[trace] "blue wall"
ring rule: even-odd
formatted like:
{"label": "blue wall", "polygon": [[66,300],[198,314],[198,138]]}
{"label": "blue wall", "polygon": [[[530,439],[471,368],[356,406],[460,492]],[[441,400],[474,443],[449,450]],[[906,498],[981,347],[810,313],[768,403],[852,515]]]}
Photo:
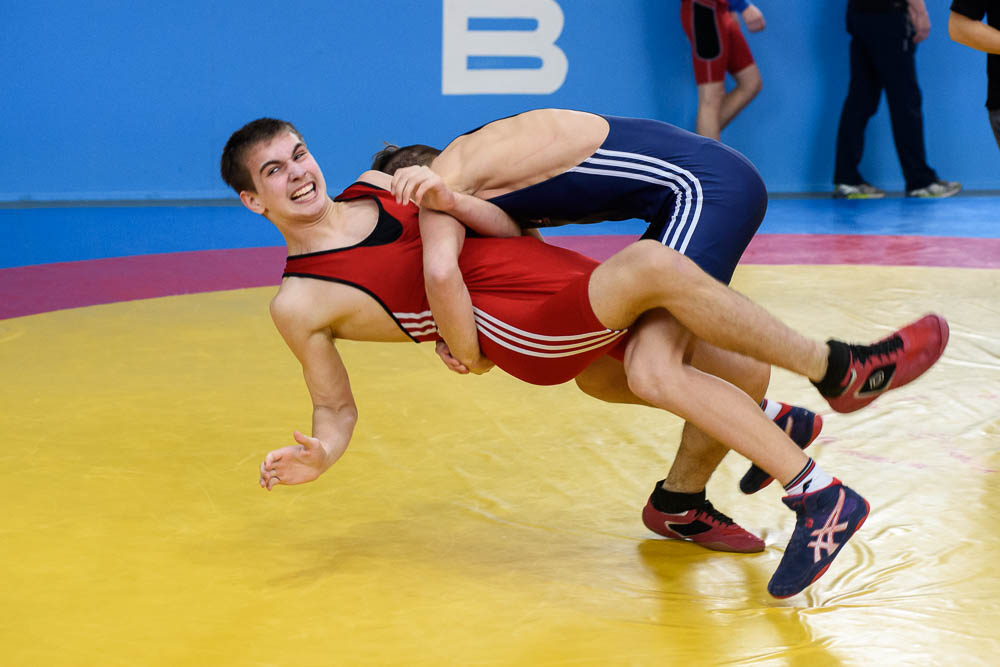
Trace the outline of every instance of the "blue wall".
{"label": "blue wall", "polygon": [[[556,43],[569,60],[567,77],[553,94],[442,95],[442,1],[276,3],[256,1],[122,3],[117,1],[17,3],[3,0],[0,15],[0,119],[0,201],[212,198],[232,196],[217,177],[217,157],[228,135],[246,121],[265,114],[286,118],[300,127],[324,168],[332,189],[361,172],[382,141],[439,144],[490,119],[533,107],[558,106],[657,118],[692,128],[697,99],[676,0],[557,0],[566,21]],[[832,170],[834,134],[847,81],[847,36],[843,27],[843,1],[791,3],[760,0],[769,27],[749,40],[765,79],[764,93],[723,133],[723,140],[750,156],[774,193],[828,190]],[[947,1],[930,0],[932,35],[918,50],[929,159],[944,178],[962,180],[969,189],[1000,188],[1000,155],[988,127],[985,109],[985,56],[947,39]],[[903,188],[884,104],[869,130],[863,174],[884,188]],[[556,0],[499,0],[499,5],[550,3]]]}

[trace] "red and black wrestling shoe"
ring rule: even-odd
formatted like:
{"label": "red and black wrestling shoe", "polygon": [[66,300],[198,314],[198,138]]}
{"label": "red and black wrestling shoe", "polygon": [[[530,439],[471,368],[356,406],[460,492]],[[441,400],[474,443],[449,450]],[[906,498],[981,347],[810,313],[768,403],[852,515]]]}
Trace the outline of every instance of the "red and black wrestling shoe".
{"label": "red and black wrestling shoe", "polygon": [[949,326],[944,318],[935,314],[929,314],[893,333],[888,337],[870,345],[850,345],[830,340],[831,350],[835,346],[846,348],[849,355],[847,369],[840,382],[833,386],[825,386],[821,383],[815,383],[832,408],[837,412],[846,413],[855,411],[869,404],[886,391],[904,386],[924,373],[940,358],[948,342],[949,336]]}

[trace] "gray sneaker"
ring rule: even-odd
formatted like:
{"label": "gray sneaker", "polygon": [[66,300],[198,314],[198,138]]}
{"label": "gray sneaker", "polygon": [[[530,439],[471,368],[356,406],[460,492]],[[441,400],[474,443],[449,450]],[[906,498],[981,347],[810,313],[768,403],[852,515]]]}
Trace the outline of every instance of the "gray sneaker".
{"label": "gray sneaker", "polygon": [[958,193],[962,188],[961,183],[938,180],[922,188],[911,190],[907,192],[907,197],[932,198],[943,198],[950,197]]}
{"label": "gray sneaker", "polygon": [[878,188],[867,183],[862,183],[857,185],[841,184],[837,184],[833,193],[833,198],[862,199],[877,199],[885,197],[885,192]]}

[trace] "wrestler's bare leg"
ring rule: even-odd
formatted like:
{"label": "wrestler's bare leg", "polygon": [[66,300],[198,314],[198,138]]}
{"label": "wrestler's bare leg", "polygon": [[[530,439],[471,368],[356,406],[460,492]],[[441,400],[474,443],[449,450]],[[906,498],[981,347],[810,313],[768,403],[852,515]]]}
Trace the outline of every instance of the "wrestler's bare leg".
{"label": "wrestler's bare leg", "polygon": [[690,422],[685,422],[679,447],[666,477],[661,485],[663,489],[672,492],[688,494],[698,493],[705,489],[708,481],[729,450],[726,446],[716,441]]}
{"label": "wrestler's bare leg", "polygon": [[[706,434],[692,423],[686,421],[677,454],[662,486],[669,491],[684,493],[697,493],[705,488],[710,477],[730,449]],[[690,363],[694,368],[731,382],[750,396],[759,405],[768,387],[770,376],[770,367],[766,364],[742,355],[718,348],[702,341],[696,341]]]}
{"label": "wrestler's bare leg", "polygon": [[578,388],[585,393],[604,402],[650,406],[650,404],[634,395],[628,386],[623,363],[608,356],[601,356],[575,378]]}
{"label": "wrestler's bare leg", "polygon": [[[662,486],[665,490],[682,493],[697,493],[705,488],[709,479],[729,449],[690,423],[685,423],[678,452]],[[696,368],[731,382],[758,401],[763,398],[769,381],[770,369],[766,364],[710,345],[702,341],[696,341],[690,364]],[[623,363],[610,357],[601,357],[576,378],[577,385],[584,392],[605,402],[650,405],[635,396],[629,388]]]}
{"label": "wrestler's bare leg", "polygon": [[770,365],[779,366],[818,383],[826,374],[829,351],[827,344],[801,335],[780,321],[763,308],[705,273],[688,258],[652,240],[641,240],[618,252],[595,269],[589,282],[589,296],[593,311],[603,325],[613,329],[629,328],[644,312],[663,307],[696,337],[718,347],[745,355]]}
{"label": "wrestler's bare leg", "polygon": [[793,479],[806,465],[808,458],[760,409],[758,404],[744,391],[722,379],[699,370],[684,362],[694,338],[670,313],[658,308],[643,315],[634,327],[626,350],[624,366],[630,390],[644,402],[671,412],[696,425],[706,436],[720,442],[751,460],[784,484]]}
{"label": "wrestler's bare leg", "polygon": [[[864,522],[869,512],[868,503],[858,494],[813,465],[811,461],[759,407],[744,391],[721,379],[698,370],[684,361],[692,336],[668,311],[656,309],[643,314],[633,329],[626,350],[624,363],[630,389],[638,398],[674,413],[695,424],[708,435],[752,460],[791,491],[782,501],[796,512],[796,526],[782,558],[767,587],[772,596],[783,598],[796,594],[817,580],[827,569],[847,541]],[[654,506],[655,491],[643,512],[643,521],[651,530],[670,538],[689,538],[685,533],[676,533],[667,522],[672,517]],[[834,526],[843,533],[824,556],[815,546],[816,525]],[[743,539],[731,549],[752,552],[763,548],[763,542],[740,528]],[[704,542],[711,548],[724,548],[728,543]]]}

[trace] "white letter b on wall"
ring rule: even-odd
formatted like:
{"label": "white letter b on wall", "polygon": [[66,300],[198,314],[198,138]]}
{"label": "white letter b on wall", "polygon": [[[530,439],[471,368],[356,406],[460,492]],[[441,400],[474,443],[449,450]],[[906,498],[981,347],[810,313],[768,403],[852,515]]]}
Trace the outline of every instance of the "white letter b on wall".
{"label": "white letter b on wall", "polygon": [[564,82],[568,69],[568,61],[564,53],[555,43],[563,28],[564,18],[561,8],[554,0],[443,0],[442,71],[442,93],[446,95],[467,94],[548,94],[557,90]]}

